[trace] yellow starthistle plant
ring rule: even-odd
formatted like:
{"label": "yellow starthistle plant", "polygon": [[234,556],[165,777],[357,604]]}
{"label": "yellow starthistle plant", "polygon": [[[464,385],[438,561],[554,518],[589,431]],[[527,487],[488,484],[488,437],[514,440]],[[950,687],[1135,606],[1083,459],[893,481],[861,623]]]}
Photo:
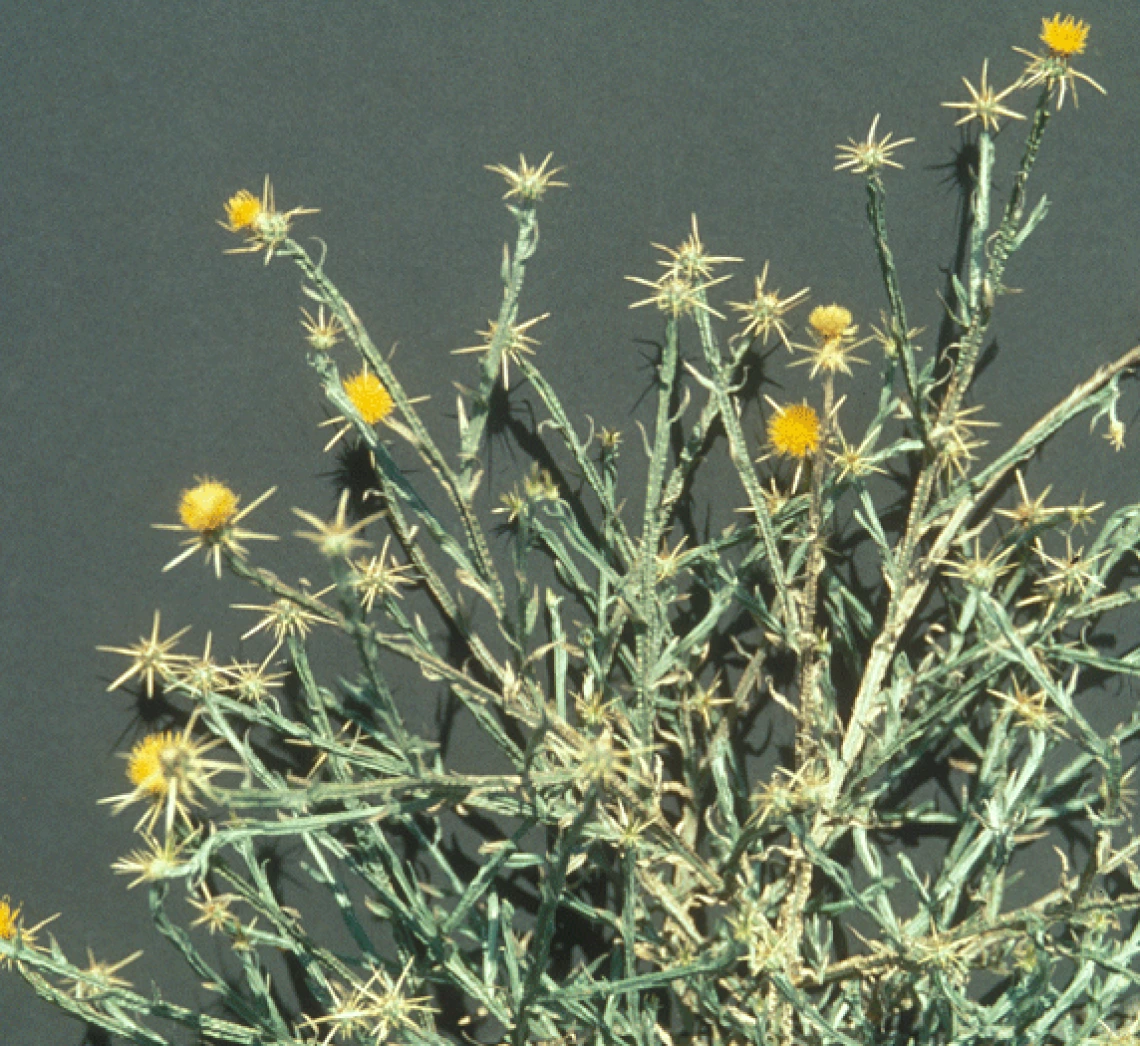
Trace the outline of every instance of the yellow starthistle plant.
{"label": "yellow starthistle plant", "polygon": [[359,595],[361,605],[366,612],[371,613],[377,599],[402,598],[400,589],[413,583],[412,568],[406,564],[398,564],[393,556],[389,555],[390,536],[385,538],[379,554],[366,559],[356,560],[353,564],[352,585]]}
{"label": "yellow starthistle plant", "polygon": [[225,667],[226,687],[238,700],[251,704],[257,704],[274,700],[274,689],[280,686],[288,677],[287,672],[270,672],[270,658],[265,658],[260,663],[244,662],[234,662]]}
{"label": "yellow starthistle plant", "polygon": [[212,937],[216,932],[234,933],[241,924],[233,912],[233,906],[241,900],[232,893],[213,895],[208,883],[201,883],[197,896],[188,898],[188,903],[199,912],[199,917],[191,922],[190,926],[205,926]]}
{"label": "yellow starthistle plant", "polygon": [[879,435],[878,429],[870,431],[859,445],[855,446],[848,442],[841,430],[837,426],[835,434],[839,447],[832,454],[832,459],[837,467],[841,479],[862,479],[874,473],[884,474],[886,470],[876,463],[874,447]]}
{"label": "yellow starthistle plant", "polygon": [[984,550],[979,535],[975,532],[965,541],[961,542],[958,556],[943,560],[945,574],[961,581],[965,584],[984,591],[991,591],[1014,568],[1007,562],[1013,547],[997,545]]}
{"label": "yellow starthistle plant", "polygon": [[[439,441],[325,267],[327,250],[296,242],[267,189],[229,199],[223,224],[252,250],[296,264],[303,280],[305,360],[363,443],[350,479],[338,474],[332,518],[300,511],[300,536],[323,552],[327,588],[261,565],[243,549],[245,505],[224,481],[202,477],[180,495],[176,524],[186,546],[260,591],[255,620],[233,652],[183,654],[155,614],[150,635],[108,651],[127,660],[112,686],[135,685],[163,718],[125,752],[128,790],[103,802],[138,813],[139,845],[112,866],[149,890],[150,915],[221,1006],[184,1005],[129,987],[118,962],[68,958],[62,941],[35,948],[18,905],[0,900],[0,958],[46,997],[116,1040],[162,1043],[179,1036],[249,1046],[446,1046],[459,1042],[579,1046],[599,1036],[624,1044],[819,1046],[884,1041],[1106,1043],[1135,1038],[1140,904],[1129,763],[1140,720],[1100,708],[1101,682],[1140,676],[1135,650],[1111,638],[1116,619],[1140,603],[1130,581],[1140,541],[1140,505],[1053,504],[1028,492],[1028,470],[1046,443],[1086,414],[1120,443],[1125,379],[1140,369],[1140,345],[1089,366],[1090,375],[982,462],[976,370],[994,333],[1006,266],[1045,214],[1027,187],[1052,107],[1079,78],[1070,63],[1086,50],[1086,23],[1056,14],[1020,82],[1042,85],[1019,164],[1004,155],[1009,94],[982,77],[952,109],[980,126],[949,277],[955,297],[935,358],[918,363],[880,175],[906,141],[876,130],[838,150],[838,168],[860,174],[886,314],[864,341],[846,304],[807,307],[805,345],[790,342],[789,314],[808,297],[768,288],[769,263],[727,325],[708,299],[730,257],[711,255],[692,216],[687,238],[660,254],[642,301],[665,314],[636,424],[648,462],[630,461],[615,428],[577,423],[541,368],[522,292],[539,244],[539,206],[558,171],[550,162],[499,168],[517,235],[498,270],[501,286],[475,389],[458,388],[455,438]],[[485,477],[484,447],[514,437],[533,468]],[[496,417],[510,362],[525,374],[528,417]],[[939,859],[920,877],[902,852],[912,840],[937,844]],[[800,402],[786,368],[806,362],[821,387]],[[268,975],[284,954],[300,977],[295,992],[277,992]],[[877,375],[851,366],[866,339],[884,346]],[[1029,892],[1007,889],[1018,864],[1049,874]],[[375,496],[384,513],[359,519],[347,488]],[[1089,842],[1063,850],[1057,875],[1041,852],[1061,836]],[[325,910],[340,910],[348,932],[325,940]],[[931,785],[950,785],[953,802],[916,802]],[[837,396],[837,372],[859,387]]]}
{"label": "yellow starthistle plant", "polygon": [[287,594],[267,604],[232,603],[233,609],[250,610],[260,613],[262,619],[240,636],[243,641],[263,632],[270,632],[275,643],[265,660],[269,661],[289,638],[304,640],[315,624],[332,624],[336,619],[336,613],[320,604],[320,599],[336,586],[330,586],[311,594],[303,603]]}
{"label": "yellow starthistle plant", "polygon": [[700,311],[724,320],[722,314],[708,305],[699,291],[730,278],[726,276],[705,282],[699,288],[686,278],[671,270],[655,281],[633,276],[625,276],[627,280],[652,289],[654,293],[647,297],[631,304],[629,308],[638,308],[647,305],[654,305],[667,316],[674,319]]}
{"label": "yellow starthistle plant", "polygon": [[411,997],[404,994],[404,986],[410,970],[408,965],[395,980],[383,969],[376,968],[364,983],[331,984],[328,989],[330,1004],[326,1015],[307,1019],[302,1023],[319,1034],[321,1024],[328,1029],[319,1041],[321,1046],[326,1046],[338,1038],[380,1044],[386,1042],[391,1034],[407,1028],[415,1028],[419,1014],[430,1013],[436,1008],[429,996]]}
{"label": "yellow starthistle plant", "polygon": [[247,551],[241,542],[248,540],[277,540],[276,536],[249,531],[237,525],[274,493],[276,488],[271,488],[243,509],[238,510],[239,498],[226,484],[213,479],[200,477],[195,486],[183,491],[178,506],[179,524],[153,523],[154,528],[191,534],[182,543],[186,549],[163,567],[164,572],[172,569],[197,552],[202,550],[208,562],[213,564],[216,576],[220,578],[222,553],[239,558],[244,557]]}
{"label": "yellow starthistle plant", "polygon": [[89,946],[87,950],[88,962],[86,967],[79,970],[71,979],[73,983],[71,992],[75,999],[82,1002],[100,999],[117,988],[131,988],[130,982],[118,976],[118,972],[144,954],[140,949],[115,963],[97,959]]}
{"label": "yellow starthistle plant", "polygon": [[556,483],[548,471],[534,464],[521,485],[517,485],[501,497],[499,507],[491,511],[496,514],[507,514],[509,524],[514,524],[520,515],[529,505],[541,502],[558,501],[560,497]]}
{"label": "yellow starthistle plant", "polygon": [[1037,498],[1030,498],[1022,470],[1018,469],[1014,472],[1021,499],[1018,505],[1011,509],[995,509],[995,514],[1009,519],[1021,530],[1031,530],[1053,522],[1063,513],[1063,508],[1047,506],[1045,502],[1052,490],[1052,486],[1047,486]]}
{"label": "yellow starthistle plant", "polygon": [[1060,724],[1061,716],[1050,709],[1047,696],[1043,690],[1027,691],[1019,680],[1014,679],[1009,690],[992,690],[987,691],[1011,710],[1019,725],[1024,729],[1066,738],[1070,736]]}
{"label": "yellow starthistle plant", "polygon": [[172,673],[171,688],[186,694],[196,701],[205,699],[229,689],[230,681],[225,669],[212,657],[212,633],[207,633],[202,654],[196,657],[189,657]]}

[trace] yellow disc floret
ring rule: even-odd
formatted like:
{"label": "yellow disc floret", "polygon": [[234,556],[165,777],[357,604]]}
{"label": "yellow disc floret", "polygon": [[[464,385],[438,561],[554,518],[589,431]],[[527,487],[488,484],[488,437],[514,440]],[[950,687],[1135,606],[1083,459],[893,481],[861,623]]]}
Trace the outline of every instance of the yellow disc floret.
{"label": "yellow disc floret", "polygon": [[818,449],[820,438],[821,428],[819,416],[812,407],[805,403],[778,408],[769,421],[767,432],[770,443],[777,452],[781,454],[802,459]]}
{"label": "yellow disc floret", "polygon": [[828,340],[838,339],[850,333],[853,317],[849,310],[836,304],[825,306],[819,306],[811,311],[808,322],[810,326],[821,339]]}
{"label": "yellow disc floret", "polygon": [[1077,20],[1071,15],[1063,17],[1058,13],[1050,19],[1043,19],[1040,39],[1054,56],[1065,58],[1084,52],[1089,27],[1087,23]]}
{"label": "yellow disc floret", "polygon": [[241,190],[226,202],[225,207],[228,228],[234,232],[253,227],[262,212],[262,205],[259,199],[247,190]]}
{"label": "yellow disc floret", "polygon": [[370,425],[380,422],[390,414],[393,408],[393,402],[389,392],[375,375],[365,370],[346,379],[343,384],[344,391],[365,422]]}
{"label": "yellow disc floret", "polygon": [[234,519],[237,510],[238,496],[222,482],[205,478],[199,478],[197,485],[182,492],[179,507],[179,514],[182,524],[189,530],[204,534],[216,532]]}

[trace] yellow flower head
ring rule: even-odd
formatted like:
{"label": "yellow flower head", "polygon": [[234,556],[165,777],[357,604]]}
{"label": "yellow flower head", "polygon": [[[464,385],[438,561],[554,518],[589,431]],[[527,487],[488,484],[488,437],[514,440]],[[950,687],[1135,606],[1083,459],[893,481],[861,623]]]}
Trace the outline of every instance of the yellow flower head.
{"label": "yellow flower head", "polygon": [[819,306],[812,310],[808,322],[811,327],[819,337],[827,341],[838,339],[848,335],[851,331],[853,319],[851,312],[847,309],[836,304],[826,306]]}
{"label": "yellow flower head", "polygon": [[238,496],[222,482],[198,476],[197,485],[182,492],[178,509],[180,522],[176,524],[152,524],[159,529],[172,530],[191,534],[182,543],[186,548],[163,567],[163,571],[171,569],[200,549],[204,551],[208,560],[213,562],[216,575],[221,576],[221,560],[223,551],[236,556],[243,556],[245,552],[241,539],[276,540],[272,535],[257,534],[239,527],[240,522],[274,492],[274,487],[238,512]]}
{"label": "yellow flower head", "polygon": [[9,897],[5,895],[0,901],[0,939],[11,940],[15,937],[18,928],[20,913],[20,909],[12,907]]}
{"label": "yellow flower head", "polygon": [[236,232],[246,229],[252,229],[262,213],[262,206],[260,200],[247,190],[241,190],[228,200],[225,205],[227,228],[231,231]]}
{"label": "yellow flower head", "polygon": [[[13,942],[18,938],[20,944],[25,948],[35,948],[36,935],[40,929],[58,917],[58,913],[30,927],[25,926],[21,918],[21,908],[12,906],[10,899],[6,894],[0,901],[0,941]],[[10,969],[15,959],[11,953],[0,957],[0,966]]]}
{"label": "yellow flower head", "polygon": [[856,340],[858,329],[849,310],[838,303],[814,308],[807,319],[812,344],[791,343],[788,347],[808,353],[806,359],[796,361],[792,366],[811,364],[811,376],[813,380],[820,369],[828,374],[841,373],[851,376],[850,363],[866,363],[862,358],[854,356],[854,351],[866,343],[869,339]]}
{"label": "yellow flower head", "polygon": [[176,737],[171,731],[148,735],[134,746],[129,757],[127,775],[132,784],[148,795],[165,794],[167,774],[175,772],[175,768],[180,761]]}
{"label": "yellow flower head", "polygon": [[1077,102],[1077,80],[1082,81],[1102,94],[1106,93],[1103,87],[1090,77],[1072,67],[1072,58],[1084,52],[1089,30],[1088,24],[1069,15],[1063,17],[1058,13],[1051,18],[1043,19],[1040,40],[1046,45],[1046,53],[1042,56],[1015,46],[1014,51],[1030,59],[1017,85],[1028,89],[1042,84],[1051,89],[1058,86],[1056,98],[1058,110],[1062,108],[1067,91],[1071,86],[1075,106]]}
{"label": "yellow flower head", "polygon": [[145,825],[149,832],[160,818],[164,819],[166,835],[170,834],[176,815],[190,822],[190,805],[198,805],[202,794],[209,795],[211,778],[221,771],[234,768],[204,757],[206,753],[221,742],[217,740],[204,743],[195,742],[191,736],[194,720],[193,716],[181,733],[165,731],[148,735],[136,743],[127,756],[127,777],[134,788],[131,792],[101,800],[112,804],[115,813],[140,800],[150,804],[150,811],[144,814],[136,826]]}
{"label": "yellow flower head", "polygon": [[778,408],[769,421],[767,431],[769,441],[775,450],[780,454],[802,459],[818,449],[821,431],[820,417],[811,406],[804,403]]}
{"label": "yellow flower head", "polygon": [[200,534],[216,532],[233,520],[237,510],[238,496],[222,482],[199,476],[197,485],[184,491],[179,502],[179,517],[186,528]]}
{"label": "yellow flower head", "polygon": [[1058,13],[1050,19],[1043,19],[1040,38],[1053,56],[1067,58],[1084,52],[1089,28],[1087,23],[1077,20],[1071,15],[1063,17]]}
{"label": "yellow flower head", "polygon": [[226,253],[254,253],[265,250],[267,265],[274,253],[289,238],[292,220],[295,216],[317,213],[315,209],[299,207],[286,212],[280,212],[276,209],[272,187],[267,175],[260,200],[247,190],[240,190],[225,203],[226,221],[218,223],[229,232],[247,232],[246,246],[230,250]]}
{"label": "yellow flower head", "polygon": [[370,425],[374,425],[387,417],[393,409],[393,401],[389,392],[375,375],[365,370],[350,377],[343,382],[344,391],[365,422]]}

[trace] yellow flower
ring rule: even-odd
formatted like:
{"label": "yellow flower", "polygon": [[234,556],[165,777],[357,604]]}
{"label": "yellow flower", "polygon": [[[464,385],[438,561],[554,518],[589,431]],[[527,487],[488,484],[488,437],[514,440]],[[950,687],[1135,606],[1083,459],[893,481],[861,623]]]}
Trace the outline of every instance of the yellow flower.
{"label": "yellow flower", "polygon": [[145,824],[147,833],[152,830],[160,817],[164,818],[165,831],[169,838],[176,815],[190,823],[190,805],[200,805],[200,796],[210,794],[210,781],[219,771],[239,768],[202,757],[221,742],[216,739],[206,743],[195,742],[190,736],[196,716],[192,715],[185,728],[179,733],[165,731],[148,735],[137,742],[127,756],[127,778],[134,787],[131,792],[101,800],[113,804],[114,814],[137,801],[149,802],[152,808],[140,818],[136,828]]}
{"label": "yellow flower", "polygon": [[826,340],[838,339],[848,334],[851,328],[853,318],[851,312],[845,308],[836,304],[826,306],[819,306],[812,310],[808,321],[813,330],[822,338]]}
{"label": "yellow flower", "polygon": [[833,304],[825,306],[817,306],[810,314],[808,324],[814,344],[808,345],[793,343],[790,348],[808,353],[808,359],[796,361],[793,366],[812,363],[811,376],[813,380],[820,369],[830,374],[838,371],[848,375],[852,374],[848,363],[855,362],[862,363],[866,361],[853,355],[854,351],[871,339],[855,340],[859,328],[852,321],[852,313],[843,306]]}
{"label": "yellow flower", "polygon": [[18,929],[20,913],[20,908],[12,908],[8,894],[0,900],[0,939],[11,940],[15,937]]}
{"label": "yellow flower", "polygon": [[246,190],[241,190],[227,201],[225,208],[227,219],[225,227],[234,232],[253,228],[255,223],[262,213],[262,206],[258,198]]}
{"label": "yellow flower", "polygon": [[821,426],[819,416],[811,406],[805,403],[778,407],[768,423],[767,431],[769,442],[779,454],[803,459],[818,449],[821,432]]}
{"label": "yellow flower", "polygon": [[[368,425],[374,425],[388,418],[394,409],[394,402],[390,393],[379,378],[366,369],[342,381],[342,389],[363,421]],[[344,415],[337,415],[320,423],[318,427],[336,425],[340,426],[323,448],[325,453],[353,429],[354,422],[349,422]]]}
{"label": "yellow flower", "polygon": [[364,421],[371,426],[379,422],[390,414],[393,408],[392,397],[379,379],[367,370],[363,371],[344,380],[343,387],[346,394]]}
{"label": "yellow flower", "polygon": [[183,491],[178,510],[180,519],[185,527],[200,534],[205,534],[219,529],[231,521],[236,513],[238,501],[237,495],[223,483],[206,478],[200,478],[196,486]]}
{"label": "yellow flower", "polygon": [[1063,18],[1059,13],[1050,19],[1043,19],[1040,39],[1046,45],[1047,53],[1042,56],[1015,46],[1014,51],[1031,59],[1018,82],[1018,86],[1030,88],[1043,83],[1050,89],[1059,83],[1057,109],[1062,109],[1067,89],[1072,88],[1075,106],[1078,102],[1076,86],[1077,80],[1085,82],[1104,95],[1104,88],[1087,75],[1072,68],[1071,63],[1073,56],[1084,52],[1089,26],[1082,21],[1077,21],[1070,15]]}
{"label": "yellow flower", "polygon": [[207,559],[214,564],[216,576],[220,577],[222,551],[238,557],[246,553],[239,539],[276,540],[276,536],[254,533],[238,527],[238,523],[272,494],[276,488],[272,488],[242,510],[238,512],[238,496],[224,483],[204,477],[198,477],[196,485],[182,492],[178,509],[180,524],[153,524],[156,528],[191,533],[183,543],[187,548],[163,567],[164,571],[171,569],[200,549],[204,551]]}
{"label": "yellow flower", "polygon": [[291,229],[291,220],[298,215],[318,213],[315,209],[298,207],[283,213],[276,210],[272,186],[267,175],[260,200],[247,190],[240,190],[225,203],[226,221],[218,223],[229,232],[249,231],[245,247],[232,249],[225,253],[253,253],[266,250],[266,265],[270,261],[276,249],[287,240]]}
{"label": "yellow flower", "polygon": [[1055,56],[1067,58],[1084,52],[1089,27],[1085,22],[1075,20],[1071,14],[1064,18],[1058,13],[1051,19],[1042,18],[1042,31],[1040,35],[1041,40]]}
{"label": "yellow flower", "polygon": [[[5,895],[0,901],[0,941],[13,942],[18,938],[19,944],[24,947],[34,947],[37,931],[58,917],[58,913],[30,927],[23,925],[21,918],[21,908],[12,906],[9,896]],[[10,967],[13,960],[11,953],[0,957],[0,965]]]}

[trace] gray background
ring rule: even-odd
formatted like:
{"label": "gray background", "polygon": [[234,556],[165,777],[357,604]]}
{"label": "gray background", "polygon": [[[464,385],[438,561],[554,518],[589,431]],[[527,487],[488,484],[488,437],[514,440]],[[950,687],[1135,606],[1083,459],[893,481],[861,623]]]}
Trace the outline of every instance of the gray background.
{"label": "gray background", "polygon": [[[130,696],[103,692],[121,663],[94,646],[134,642],[160,606],[169,629],[192,623],[191,650],[213,629],[215,650],[228,657],[249,617],[225,609],[250,593],[211,575],[196,561],[162,576],[175,539],[148,524],[173,518],[178,492],[201,472],[223,477],[248,499],[275,483],[280,493],[256,515],[257,527],[290,536],[293,504],[324,513],[332,507],[321,398],[303,358],[295,270],[221,252],[234,241],[215,224],[227,196],[272,175],[279,205],[322,208],[297,228],[330,244],[328,268],[381,345],[400,344],[396,360],[410,392],[434,394],[427,416],[448,425],[453,383],[474,373],[472,358],[451,356],[497,311],[499,253],[513,226],[499,204],[502,183],[482,165],[554,154],[572,188],[550,194],[521,314],[553,313],[540,330],[542,360],[574,416],[628,429],[647,380],[644,342],[660,335],[657,316],[627,308],[636,295],[625,274],[655,275],[651,242],[679,243],[695,211],[710,249],[746,259],[724,297],[741,301],[767,258],[774,286],[848,304],[865,327],[884,305],[857,179],[831,172],[835,143],[862,136],[878,111],[882,129],[917,138],[888,182],[895,246],[913,322],[937,330],[942,269],[952,258],[959,200],[947,172],[961,137],[942,101],[963,99],[962,74],[976,82],[986,55],[994,84],[1010,83],[1024,64],[1009,45],[1036,48],[1043,6],[1023,1],[938,3],[805,0],[793,3],[49,3],[3,4],[0,208],[0,447],[0,892],[22,903],[28,921],[63,911],[52,928],[70,955],[115,959],[144,947],[132,979],[194,996],[195,986],[148,927],[145,896],[108,869],[133,843],[130,814],[113,819],[95,800],[126,789],[119,757],[139,730]],[[1138,150],[1140,6],[1131,0],[1087,0],[1072,12],[1094,26],[1081,67],[1109,88],[1106,99],[1087,89],[1050,126],[1032,192],[1048,191],[1054,210],[1008,273],[1024,293],[1003,300],[997,326],[1000,350],[973,397],[1003,422],[993,441],[999,447],[1097,365],[1134,344],[1140,327]],[[1080,429],[1071,444],[1047,450],[1033,481],[1055,483],[1055,497],[1135,498],[1138,435],[1119,456]],[[0,1039],[9,1046],[79,1043],[83,1030],[42,1005],[15,975],[0,971]],[[310,554],[289,536],[264,561],[317,571]],[[855,409],[874,385],[867,370],[850,386]],[[781,378],[790,394],[802,388],[803,370]],[[1123,416],[1137,421],[1132,389]]]}

